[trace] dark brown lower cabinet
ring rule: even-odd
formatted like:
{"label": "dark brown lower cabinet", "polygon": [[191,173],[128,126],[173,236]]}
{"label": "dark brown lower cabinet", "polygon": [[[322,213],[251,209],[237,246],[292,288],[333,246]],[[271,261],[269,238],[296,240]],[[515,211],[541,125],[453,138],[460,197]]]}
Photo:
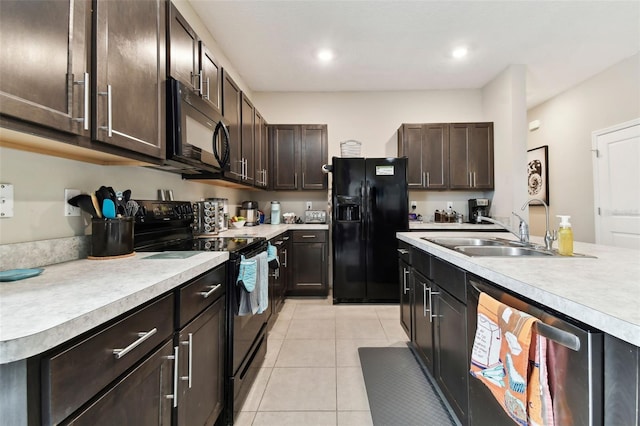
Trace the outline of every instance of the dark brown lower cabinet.
{"label": "dark brown lower cabinet", "polygon": [[327,231],[316,231],[292,231],[292,249],[288,260],[292,262],[292,270],[291,279],[287,294],[291,296],[328,296],[328,282],[327,277],[328,273],[327,236]]}
{"label": "dark brown lower cabinet", "polygon": [[434,373],[434,343],[433,339],[434,329],[433,319],[431,315],[429,304],[429,293],[432,283],[422,274],[414,269],[412,275],[411,280],[414,290],[414,344],[428,371],[432,374]]}
{"label": "dark brown lower cabinet", "polygon": [[224,373],[224,350],[225,298],[221,297],[212,305],[181,330],[178,336],[178,377],[177,424],[186,426],[195,425],[209,425],[214,423],[220,414],[224,405],[223,377]]}
{"label": "dark brown lower cabinet", "polygon": [[173,346],[171,340],[151,355],[137,367],[114,385],[93,403],[70,420],[67,424],[77,426],[105,426],[116,425],[125,426],[129,425],[134,426],[171,425],[173,381]]}

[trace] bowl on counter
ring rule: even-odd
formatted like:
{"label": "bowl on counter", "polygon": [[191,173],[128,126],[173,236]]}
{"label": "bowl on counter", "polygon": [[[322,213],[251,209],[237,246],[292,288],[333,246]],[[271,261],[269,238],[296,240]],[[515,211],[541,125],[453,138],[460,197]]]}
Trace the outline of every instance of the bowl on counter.
{"label": "bowl on counter", "polygon": [[244,219],[243,221],[239,221],[231,222],[232,226],[235,228],[241,228],[245,225],[246,221]]}

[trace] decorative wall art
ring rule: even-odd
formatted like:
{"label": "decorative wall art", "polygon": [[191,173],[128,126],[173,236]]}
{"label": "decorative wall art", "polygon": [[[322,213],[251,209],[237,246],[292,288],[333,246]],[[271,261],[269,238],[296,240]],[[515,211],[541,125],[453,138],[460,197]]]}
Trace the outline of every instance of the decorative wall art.
{"label": "decorative wall art", "polygon": [[[536,148],[527,151],[527,166],[528,188],[528,199],[530,200],[536,198],[541,199],[549,206],[549,186],[548,163],[548,146],[547,145]],[[533,205],[543,205],[536,201],[535,201],[530,204]]]}

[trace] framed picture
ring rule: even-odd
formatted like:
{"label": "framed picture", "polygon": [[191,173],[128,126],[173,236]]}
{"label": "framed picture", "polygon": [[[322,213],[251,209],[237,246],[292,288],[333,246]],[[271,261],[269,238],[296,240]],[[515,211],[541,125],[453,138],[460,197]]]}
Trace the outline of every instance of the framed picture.
{"label": "framed picture", "polygon": [[[549,206],[549,184],[548,161],[548,146],[544,145],[527,151],[527,168],[528,190],[528,199],[541,199]],[[539,202],[535,201],[530,204],[533,205],[543,205]]]}

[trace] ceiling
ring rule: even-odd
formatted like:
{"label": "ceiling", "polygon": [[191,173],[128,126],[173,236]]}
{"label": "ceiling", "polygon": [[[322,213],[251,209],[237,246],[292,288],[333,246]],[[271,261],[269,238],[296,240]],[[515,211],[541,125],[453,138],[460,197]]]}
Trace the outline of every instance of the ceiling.
{"label": "ceiling", "polygon": [[[527,104],[532,107],[640,51],[640,1],[396,1],[388,0],[366,1],[302,1],[188,0],[246,84],[254,91],[302,92],[313,91],[389,91],[481,88],[512,63],[527,65]],[[331,48],[336,54],[330,64],[320,64],[315,55],[319,48]],[[462,44],[468,46],[469,54],[462,61],[451,57],[452,48]]]}

